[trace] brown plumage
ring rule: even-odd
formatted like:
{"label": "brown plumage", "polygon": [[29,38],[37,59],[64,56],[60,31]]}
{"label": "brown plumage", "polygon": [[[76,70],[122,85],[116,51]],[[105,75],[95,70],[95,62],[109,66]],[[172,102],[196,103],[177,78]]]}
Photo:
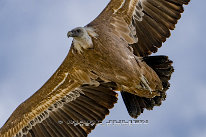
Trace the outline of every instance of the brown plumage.
{"label": "brown plumage", "polygon": [[183,11],[183,4],[188,4],[189,0],[111,0],[110,2],[100,15],[93,21],[84,27],[79,27],[74,29],[68,33],[68,37],[74,37],[69,53],[62,64],[48,81],[33,95],[19,106],[13,113],[2,128],[0,130],[0,137],[36,137],[40,136],[44,137],[69,136],[73,137],[86,136],[94,129],[97,123],[102,121],[109,113],[109,109],[113,107],[117,100],[117,94],[113,91],[120,91],[128,111],[131,117],[135,118],[143,112],[145,108],[151,110],[155,106],[159,106],[166,97],[166,91],[169,87],[169,80],[173,71],[172,63],[167,56],[148,56],[158,50],[170,35],[170,30],[173,30]]}

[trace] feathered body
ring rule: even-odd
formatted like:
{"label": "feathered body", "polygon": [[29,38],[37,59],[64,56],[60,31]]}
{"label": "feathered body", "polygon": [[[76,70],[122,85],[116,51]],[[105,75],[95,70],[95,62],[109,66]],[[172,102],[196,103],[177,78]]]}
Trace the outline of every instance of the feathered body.
{"label": "feathered body", "polygon": [[[93,30],[96,35],[96,37],[89,36],[92,38],[93,46],[92,48],[84,49],[81,53],[73,46],[70,50],[68,57],[71,61],[69,65],[69,71],[72,75],[73,79],[77,79],[77,81],[82,82],[81,84],[90,84],[89,81],[95,81],[98,77],[104,81],[109,82],[115,82],[118,86],[118,91],[127,91],[142,97],[146,97],[151,98],[159,94],[159,93],[154,91],[162,90],[162,84],[159,78],[155,72],[143,61],[141,57],[135,56],[128,46],[128,42],[113,33],[113,32],[109,31],[113,25],[110,24],[106,24],[101,26],[92,26]],[[87,81],[83,82],[83,77]],[[73,45],[74,45],[76,41],[73,41]],[[145,87],[141,85],[142,82]]]}

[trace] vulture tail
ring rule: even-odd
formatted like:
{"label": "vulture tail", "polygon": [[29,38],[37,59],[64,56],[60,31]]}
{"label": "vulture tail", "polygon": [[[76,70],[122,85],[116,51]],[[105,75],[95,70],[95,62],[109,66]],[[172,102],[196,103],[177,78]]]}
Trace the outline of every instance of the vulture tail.
{"label": "vulture tail", "polygon": [[143,112],[145,108],[148,110],[152,110],[154,106],[160,106],[162,102],[162,101],[166,99],[166,90],[169,89],[170,85],[169,81],[172,73],[174,72],[174,69],[172,65],[173,61],[169,60],[167,56],[149,56],[147,57],[143,57],[143,61],[145,61],[157,74],[162,82],[163,88],[163,89],[160,94],[160,96],[157,96],[151,99],[150,98],[140,97],[127,92],[121,91],[121,94],[124,102],[126,106],[128,112],[131,117],[136,118]]}

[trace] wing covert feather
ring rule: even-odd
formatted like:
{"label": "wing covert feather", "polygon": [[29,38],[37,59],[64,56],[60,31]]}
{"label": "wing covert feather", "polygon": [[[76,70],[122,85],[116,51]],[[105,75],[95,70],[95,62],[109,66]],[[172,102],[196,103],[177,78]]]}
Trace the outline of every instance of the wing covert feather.
{"label": "wing covert feather", "polygon": [[[184,10],[183,5],[188,4],[190,0],[111,0],[110,2],[100,15],[92,22],[88,25],[106,25],[104,26],[113,29],[114,36],[116,34],[121,34],[118,36],[126,40],[130,46],[134,48],[134,54],[138,56],[147,56],[151,54],[156,52],[162,45],[170,35],[170,30],[174,29],[177,22],[180,18]],[[131,40],[128,40],[128,36],[129,37],[133,38],[135,42],[131,44]],[[127,23],[127,29],[130,33],[125,32],[125,23]],[[121,21],[123,25],[123,28],[121,28]],[[115,20],[119,20],[116,23]],[[135,33],[131,32],[135,30]],[[136,38],[139,40],[137,41]]]}

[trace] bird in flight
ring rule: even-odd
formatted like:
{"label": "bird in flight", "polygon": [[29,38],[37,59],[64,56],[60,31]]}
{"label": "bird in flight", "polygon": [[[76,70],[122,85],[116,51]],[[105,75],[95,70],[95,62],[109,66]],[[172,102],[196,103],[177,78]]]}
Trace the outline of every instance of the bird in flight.
{"label": "bird in flight", "polygon": [[68,32],[67,36],[73,38],[72,44],[68,54],[63,62],[57,70],[47,82],[36,92],[29,98],[20,105],[17,108],[12,114],[0,130],[0,137],[85,137],[94,129],[97,124],[103,120],[117,101],[117,95],[116,91],[120,91],[128,112],[131,117],[136,118],[142,113],[144,109],[152,110],[154,106],[159,106],[166,97],[166,90],[170,87],[169,81],[173,71],[172,62],[167,56],[149,56],[158,50],[170,35],[170,30],[174,29],[177,22],[184,10],[182,5],[188,4],[190,0],[111,0],[99,16],[90,23],[84,27],[78,27]]}

